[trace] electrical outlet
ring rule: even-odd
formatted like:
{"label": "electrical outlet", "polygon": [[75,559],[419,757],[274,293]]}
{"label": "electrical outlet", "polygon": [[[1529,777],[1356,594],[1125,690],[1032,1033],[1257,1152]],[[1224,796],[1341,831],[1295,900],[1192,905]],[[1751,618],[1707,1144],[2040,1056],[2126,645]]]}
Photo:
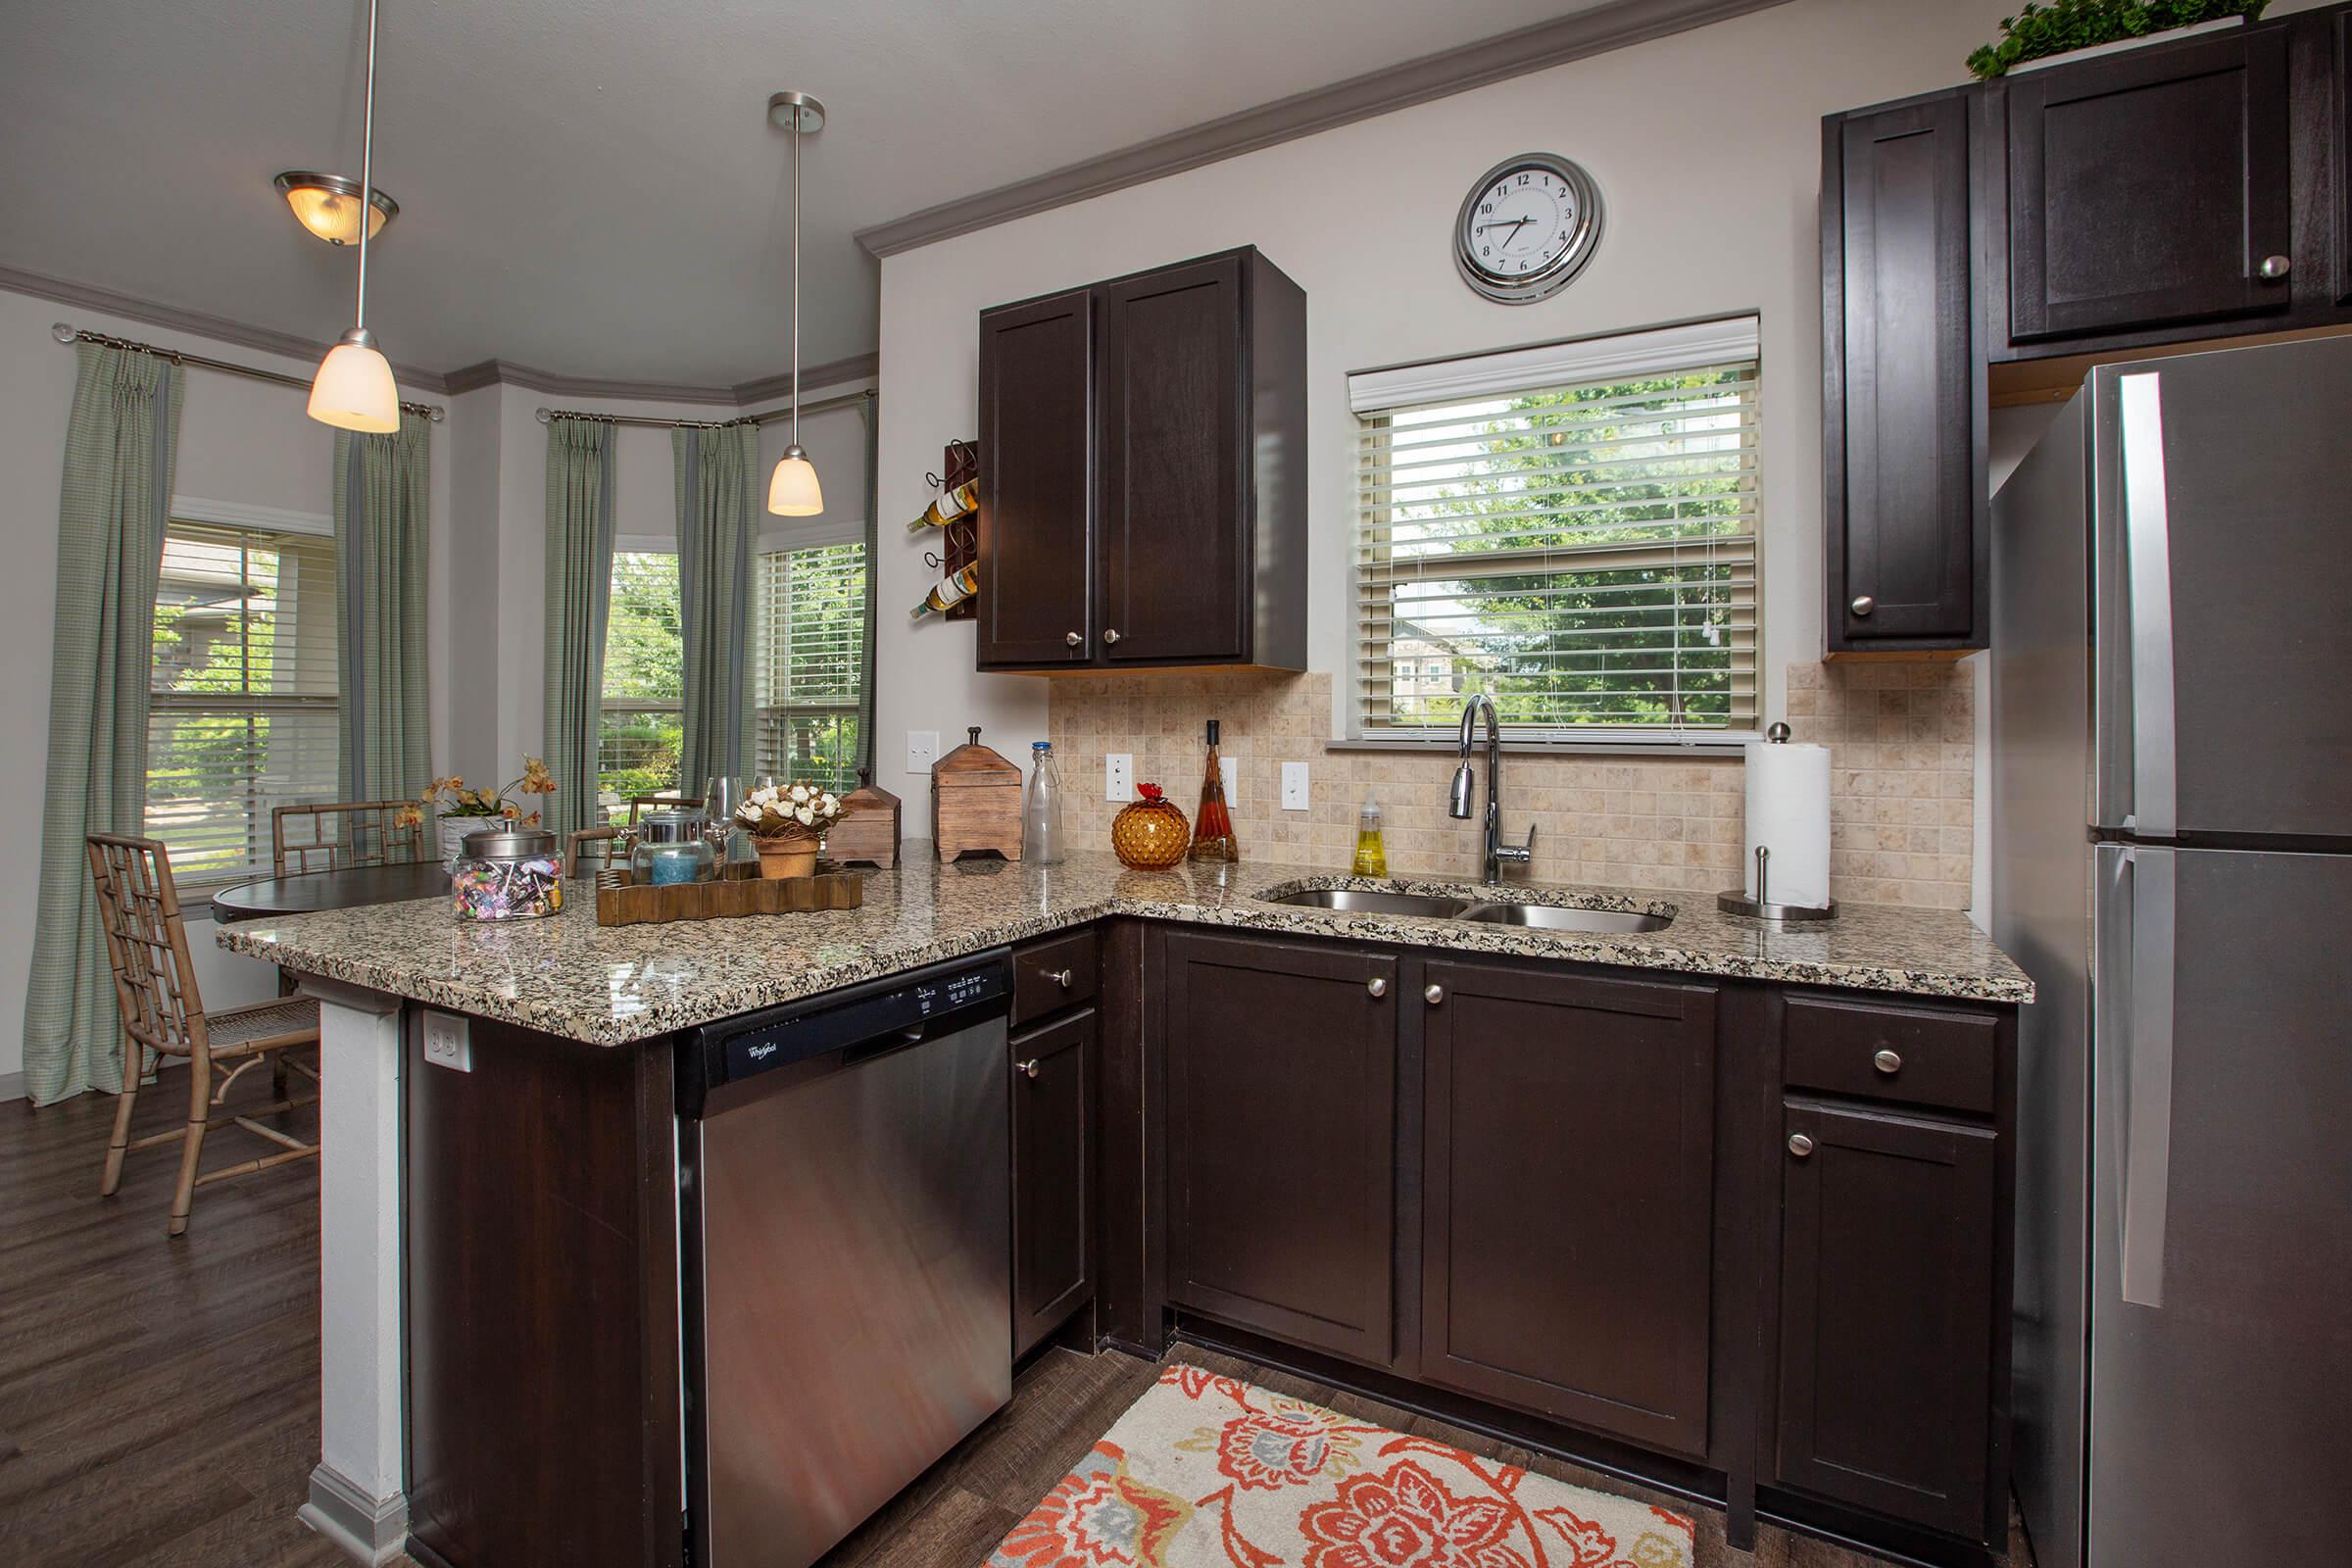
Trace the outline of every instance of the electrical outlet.
{"label": "electrical outlet", "polygon": [[1239,805],[1238,770],[1238,759],[1220,756],[1220,772],[1224,795],[1229,805]]}
{"label": "electrical outlet", "polygon": [[1104,799],[1108,802],[1126,802],[1134,799],[1133,780],[1133,760],[1131,754],[1108,754],[1105,759]]}
{"label": "electrical outlet", "polygon": [[906,771],[909,776],[927,776],[939,756],[939,736],[937,731],[910,731],[906,735]]}
{"label": "electrical outlet", "polygon": [[1304,811],[1310,808],[1309,763],[1301,761],[1283,763],[1281,769],[1281,806],[1284,810]]}
{"label": "electrical outlet", "polygon": [[470,1072],[469,1033],[467,1020],[462,1016],[427,1009],[423,1013],[423,1039],[425,1059],[430,1064],[461,1072]]}

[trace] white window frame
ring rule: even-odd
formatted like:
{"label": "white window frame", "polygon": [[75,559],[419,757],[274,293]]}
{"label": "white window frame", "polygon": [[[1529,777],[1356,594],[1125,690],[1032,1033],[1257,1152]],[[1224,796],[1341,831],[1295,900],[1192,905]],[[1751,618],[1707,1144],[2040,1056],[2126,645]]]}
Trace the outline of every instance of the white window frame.
{"label": "white window frame", "polygon": [[[845,515],[773,523],[762,531],[756,546],[755,556],[866,543],[867,526],[864,518]],[[771,729],[787,729],[795,716],[806,715],[863,718],[865,693],[859,692],[844,703],[768,704],[760,701],[766,674],[763,668],[754,674],[755,758],[759,756]],[[764,638],[774,632],[766,620],[766,605],[757,606],[755,657],[766,653]],[[870,554],[864,564],[867,600],[869,605],[875,592],[875,563]],[[855,788],[855,777],[843,781]]]}
{"label": "white window frame", "polygon": [[[1760,318],[1749,314],[1352,372],[1348,377],[1349,409],[1357,417],[1356,451],[1369,424],[1364,416],[1440,402],[1472,401],[1616,377],[1630,379],[1747,361],[1757,362],[1756,395],[1760,406],[1762,374]],[[1760,716],[1748,724],[1727,728],[1504,725],[1504,750],[1554,754],[1701,756],[1734,755],[1762,736]],[[1363,675],[1365,630],[1360,610],[1362,501],[1351,472],[1347,570],[1342,574],[1346,646],[1341,748],[1372,750],[1451,750],[1457,743],[1455,726],[1379,728],[1369,724]],[[1754,710],[1761,714],[1768,664],[1765,609],[1765,526],[1762,512],[1762,448],[1760,415],[1754,454],[1757,476],[1752,557]],[[1451,679],[1457,693],[1474,690],[1478,676],[1457,666]]]}
{"label": "white window frame", "polygon": [[[614,703],[599,693],[599,749],[595,761],[600,798],[603,790],[602,779],[605,770],[601,740],[606,719],[614,714],[676,714],[682,717],[683,653],[681,625],[680,666],[681,688],[679,699],[665,702],[631,701]],[[615,534],[612,549],[614,559],[625,554],[679,556],[678,541],[674,534]],[[671,787],[679,794],[688,795],[699,789],[702,781],[680,781]],[[624,822],[628,819],[627,800],[625,796],[611,819]],[[612,573],[608,564],[608,583]]]}

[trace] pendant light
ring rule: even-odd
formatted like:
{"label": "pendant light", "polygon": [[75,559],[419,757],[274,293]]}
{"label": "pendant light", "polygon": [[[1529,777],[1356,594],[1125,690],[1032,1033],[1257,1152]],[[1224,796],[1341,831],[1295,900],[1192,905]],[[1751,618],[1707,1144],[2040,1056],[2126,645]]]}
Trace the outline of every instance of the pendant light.
{"label": "pendant light", "polygon": [[800,410],[801,261],[801,143],[821,128],[825,121],[822,103],[807,94],[786,90],[772,95],[768,105],[769,120],[792,137],[791,423],[789,443],[772,475],[766,510],[771,514],[790,516],[815,515],[824,508],[817,473],[798,440],[798,418]]}
{"label": "pendant light", "polygon": [[[325,355],[315,377],[308,407],[309,416],[326,424],[362,432],[390,433],[399,428],[398,394],[391,368],[365,324],[368,228],[373,225],[358,224],[358,283],[355,323]],[[377,0],[368,0],[368,30],[364,102],[363,156],[360,190],[371,192],[372,103],[376,49]]]}

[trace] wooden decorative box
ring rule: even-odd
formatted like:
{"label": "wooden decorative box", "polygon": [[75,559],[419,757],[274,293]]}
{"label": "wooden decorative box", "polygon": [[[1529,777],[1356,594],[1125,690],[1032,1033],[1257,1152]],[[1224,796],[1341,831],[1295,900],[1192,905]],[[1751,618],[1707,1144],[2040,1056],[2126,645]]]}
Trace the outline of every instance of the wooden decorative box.
{"label": "wooden decorative box", "polygon": [[829,869],[809,878],[762,879],[756,864],[745,863],[728,866],[720,878],[711,881],[662,885],[632,883],[626,868],[599,874],[596,889],[596,922],[601,926],[668,922],[858,907],[863,903],[864,877],[853,872]]}
{"label": "wooden decorative box", "polygon": [[1017,766],[979,742],[980,728],[971,727],[968,742],[936,760],[932,770],[932,834],[941,863],[952,861],[964,853],[996,851],[1008,860],[1019,861],[1022,852],[1022,776]]}
{"label": "wooden decorative box", "polygon": [[897,866],[901,828],[901,798],[871,783],[870,773],[860,772],[861,786],[845,798],[851,811],[826,833],[825,857],[845,864],[863,863],[887,869]]}

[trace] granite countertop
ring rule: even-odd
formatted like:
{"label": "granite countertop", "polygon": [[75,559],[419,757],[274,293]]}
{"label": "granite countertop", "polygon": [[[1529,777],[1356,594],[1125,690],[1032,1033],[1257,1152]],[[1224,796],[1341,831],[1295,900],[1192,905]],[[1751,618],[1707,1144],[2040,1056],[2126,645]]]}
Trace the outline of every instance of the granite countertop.
{"label": "granite countertop", "polygon": [[[1081,924],[1111,914],[1475,953],[1524,956],[1922,996],[2021,1003],[2033,1000],[2033,982],[1960,912],[1844,904],[1837,920],[1779,928],[1718,913],[1712,896],[1511,883],[1500,898],[1675,914],[1669,927],[1649,934],[1602,935],[1273,905],[1256,896],[1295,888],[1359,885],[1328,870],[1252,861],[1157,873],[1132,872],[1106,853],[1082,853],[1052,868],[983,859],[939,867],[916,842],[900,870],[870,873],[863,906],[854,910],[600,928],[584,897],[561,917],[503,925],[459,925],[443,898],[258,920],[220,928],[220,946],[298,971],[601,1045],[622,1044]],[[1364,885],[1498,896],[1468,882],[1395,880]]]}

